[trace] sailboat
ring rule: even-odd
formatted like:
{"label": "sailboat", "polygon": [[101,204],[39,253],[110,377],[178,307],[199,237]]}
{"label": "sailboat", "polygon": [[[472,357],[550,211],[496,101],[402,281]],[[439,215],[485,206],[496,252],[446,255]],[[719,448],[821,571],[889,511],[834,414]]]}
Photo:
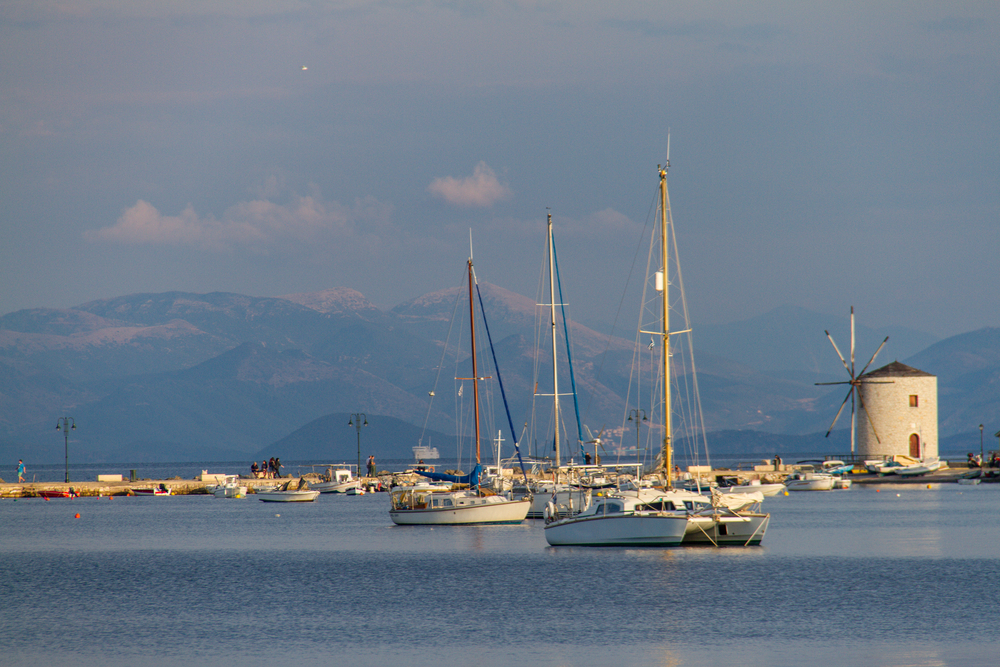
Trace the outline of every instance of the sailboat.
{"label": "sailboat", "polygon": [[394,488],[391,493],[390,519],[397,525],[442,525],[507,524],[520,523],[525,519],[531,504],[531,496],[509,498],[483,489],[479,482],[482,471],[480,448],[479,380],[475,331],[475,309],[473,295],[475,276],[471,257],[467,262],[469,297],[472,375],[473,388],[476,453],[476,466],[469,475],[460,476],[424,471],[418,473],[434,482]]}
{"label": "sailboat", "polygon": [[[552,365],[553,437],[552,444],[554,465],[550,470],[552,478],[532,482],[530,487],[533,494],[533,502],[528,514],[529,518],[540,519],[544,517],[549,504],[553,504],[561,514],[570,514],[580,511],[586,506],[588,490],[572,482],[581,472],[594,469],[590,466],[562,466],[563,451],[560,426],[562,419],[559,385],[556,285],[558,281],[552,215],[548,212],[547,219],[546,249],[549,279],[548,304],[540,304],[548,307],[548,326],[550,330]],[[568,334],[567,330],[567,355],[569,356]],[[563,325],[566,329],[566,319],[564,313]],[[579,429],[579,413],[577,409],[577,420]],[[572,366],[570,361],[570,371],[572,379]]]}
{"label": "sailboat", "polygon": [[621,490],[606,495],[578,514],[564,518],[552,511],[547,518],[545,536],[549,545],[610,546],[616,545],[675,546],[684,544],[741,545],[760,544],[769,522],[769,516],[754,509],[764,497],[758,493],[738,499],[717,494],[710,500],[699,494],[673,487],[671,411],[669,300],[668,246],[671,230],[670,211],[666,177],[670,159],[659,168],[660,268],[656,273],[656,286],[661,298],[661,330],[640,332],[662,338],[660,376],[663,390],[662,408],[664,434],[659,459],[663,484],[662,488],[637,488],[631,491]]}

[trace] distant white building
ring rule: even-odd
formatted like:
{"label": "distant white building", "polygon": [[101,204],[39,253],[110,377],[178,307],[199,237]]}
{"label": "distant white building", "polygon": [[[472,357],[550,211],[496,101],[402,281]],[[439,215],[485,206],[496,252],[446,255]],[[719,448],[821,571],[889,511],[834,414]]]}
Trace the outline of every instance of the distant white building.
{"label": "distant white building", "polygon": [[906,455],[916,458],[932,458],[938,456],[938,414],[937,377],[896,361],[861,376],[858,388],[864,407],[859,416],[858,425],[858,454],[865,458],[886,455]]}

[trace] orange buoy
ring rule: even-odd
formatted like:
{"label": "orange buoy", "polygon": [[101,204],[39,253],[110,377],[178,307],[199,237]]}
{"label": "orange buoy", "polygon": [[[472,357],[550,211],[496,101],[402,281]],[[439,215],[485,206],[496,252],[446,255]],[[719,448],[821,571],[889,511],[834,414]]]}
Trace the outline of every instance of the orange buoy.
{"label": "orange buoy", "polygon": [[79,519],[81,515],[78,513],[76,513],[74,518]]}

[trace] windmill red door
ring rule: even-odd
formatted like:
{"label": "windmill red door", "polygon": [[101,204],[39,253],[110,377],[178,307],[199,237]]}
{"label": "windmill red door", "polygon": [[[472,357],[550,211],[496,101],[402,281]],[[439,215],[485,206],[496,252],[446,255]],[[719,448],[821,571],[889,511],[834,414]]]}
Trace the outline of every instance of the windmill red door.
{"label": "windmill red door", "polygon": [[909,438],[909,455],[914,458],[921,459],[920,444],[920,438],[918,434],[911,434]]}

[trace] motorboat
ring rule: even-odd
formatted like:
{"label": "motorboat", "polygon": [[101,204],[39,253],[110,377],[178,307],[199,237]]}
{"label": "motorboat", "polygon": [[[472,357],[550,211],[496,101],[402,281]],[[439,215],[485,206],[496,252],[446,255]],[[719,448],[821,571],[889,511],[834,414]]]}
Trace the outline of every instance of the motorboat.
{"label": "motorboat", "polygon": [[788,491],[827,491],[833,489],[835,480],[834,476],[825,473],[803,470],[792,472],[785,480],[784,485]]}
{"label": "motorboat", "polygon": [[266,502],[309,502],[313,501],[320,495],[319,491],[310,488],[308,483],[304,479],[300,479],[294,489],[292,485],[297,483],[293,481],[286,482],[276,489],[268,490],[258,490],[256,494],[259,500]]}
{"label": "motorboat", "polygon": [[247,486],[239,484],[239,477],[236,475],[227,475],[224,482],[210,488],[210,490],[216,498],[245,498],[247,494]]}
{"label": "motorboat", "polygon": [[361,485],[361,481],[358,477],[354,475],[352,470],[353,466],[346,464],[335,467],[329,465],[323,482],[314,483],[310,485],[311,489],[319,491],[321,493],[346,493],[353,489],[358,489]]}
{"label": "motorboat", "polygon": [[412,486],[398,487],[391,491],[390,519],[397,525],[460,525],[483,524],[511,524],[523,522],[531,505],[531,497],[511,499],[474,488],[454,490],[452,485],[420,483]]}
{"label": "motorboat", "polygon": [[170,489],[166,485],[161,483],[161,484],[155,487],[150,487],[132,488],[131,491],[135,496],[167,496],[172,495]]}
{"label": "motorboat", "polygon": [[61,498],[70,498],[77,497],[76,492],[71,489],[65,490],[48,489],[38,491],[39,496],[46,499]]}

